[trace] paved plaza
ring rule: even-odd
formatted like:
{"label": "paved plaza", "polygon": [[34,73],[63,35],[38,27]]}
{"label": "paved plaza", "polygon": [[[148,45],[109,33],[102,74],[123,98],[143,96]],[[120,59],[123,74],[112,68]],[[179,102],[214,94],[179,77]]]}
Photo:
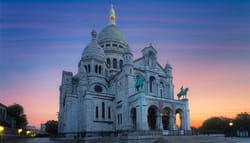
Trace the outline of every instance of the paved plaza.
{"label": "paved plaza", "polygon": [[164,137],[153,143],[250,143],[250,138],[229,138],[221,137],[205,136],[177,136],[179,137],[173,136],[169,136],[171,137]]}
{"label": "paved plaza", "polygon": [[[237,137],[231,138],[220,137],[204,136],[166,136],[168,137],[163,137],[153,143],[250,143],[250,138],[235,138]],[[27,138],[25,139],[21,139],[9,141],[2,142],[5,143],[77,143],[73,141],[52,141],[48,138]],[[119,141],[119,139],[115,138],[105,138],[105,139],[94,142],[92,143],[127,143],[123,141]]]}
{"label": "paved plaza", "polygon": [[14,139],[10,141],[5,141],[2,143],[72,143],[72,141],[68,141],[60,142],[62,141],[58,142],[52,141],[48,138],[23,138],[21,139]]}

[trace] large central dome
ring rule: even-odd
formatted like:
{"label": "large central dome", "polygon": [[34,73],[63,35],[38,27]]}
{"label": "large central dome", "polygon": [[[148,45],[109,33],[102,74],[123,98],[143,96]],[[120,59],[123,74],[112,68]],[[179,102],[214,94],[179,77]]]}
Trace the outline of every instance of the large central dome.
{"label": "large central dome", "polygon": [[114,24],[111,24],[107,26],[99,33],[98,39],[98,43],[100,43],[112,41],[120,42],[126,45],[127,45],[127,41],[125,36],[123,32]]}
{"label": "large central dome", "polygon": [[116,25],[116,17],[115,12],[112,5],[111,6],[110,12],[109,14],[109,18],[110,24],[104,28],[103,28],[99,34],[98,38],[98,42],[99,44],[112,42],[118,42],[124,44],[125,46],[127,45],[127,41],[124,34]]}

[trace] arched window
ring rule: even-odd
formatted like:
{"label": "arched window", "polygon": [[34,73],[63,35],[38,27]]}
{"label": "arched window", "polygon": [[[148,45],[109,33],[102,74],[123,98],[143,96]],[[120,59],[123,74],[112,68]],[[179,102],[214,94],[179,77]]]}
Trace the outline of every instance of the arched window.
{"label": "arched window", "polygon": [[122,112],[120,115],[120,120],[121,118],[120,122],[122,125]]}
{"label": "arched window", "polygon": [[148,53],[149,57],[148,61],[149,60],[148,62],[150,63],[148,63],[150,67],[155,67],[156,63],[156,56],[154,52],[152,51],[151,51]]}
{"label": "arched window", "polygon": [[160,82],[160,97],[162,97],[164,93],[164,86],[163,82]]}
{"label": "arched window", "polygon": [[99,74],[101,74],[101,69],[102,71],[101,66],[101,65],[99,65]]}
{"label": "arched window", "polygon": [[98,73],[98,65],[95,65],[95,73]]}
{"label": "arched window", "polygon": [[105,104],[106,103],[102,102],[102,117],[104,120],[105,116]]}
{"label": "arched window", "polygon": [[121,59],[119,62],[119,68],[122,69],[123,63],[123,61]]}
{"label": "arched window", "polygon": [[98,119],[98,106],[96,106],[96,119]]}
{"label": "arched window", "polygon": [[110,67],[110,59],[108,57],[107,62],[108,67]]}
{"label": "arched window", "polygon": [[118,124],[122,124],[122,114],[118,114],[117,116],[118,120]]}
{"label": "arched window", "polygon": [[108,107],[108,119],[111,119],[111,107]]}
{"label": "arched window", "polygon": [[88,66],[88,72],[91,72],[91,68],[89,63]]}
{"label": "arched window", "polygon": [[117,121],[119,125],[120,123],[120,114],[117,114]]}
{"label": "arched window", "polygon": [[154,91],[155,77],[151,76],[149,79],[149,84],[150,92],[153,92]]}
{"label": "arched window", "polygon": [[88,69],[86,64],[85,67],[85,72],[88,72]]}
{"label": "arched window", "polygon": [[113,68],[117,68],[117,59],[113,59]]}

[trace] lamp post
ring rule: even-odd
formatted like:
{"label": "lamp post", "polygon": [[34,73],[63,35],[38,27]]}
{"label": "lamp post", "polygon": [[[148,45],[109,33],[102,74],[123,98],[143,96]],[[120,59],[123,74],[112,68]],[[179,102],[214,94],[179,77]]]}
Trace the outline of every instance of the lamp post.
{"label": "lamp post", "polygon": [[22,134],[23,129],[19,128],[21,129],[18,129],[18,133],[20,137],[21,132]]}
{"label": "lamp post", "polygon": [[3,133],[5,129],[4,126],[0,125],[0,143],[3,143]]}
{"label": "lamp post", "polygon": [[31,131],[29,130],[28,131],[27,129],[26,134],[28,137],[31,133]]}
{"label": "lamp post", "polygon": [[233,137],[232,133],[233,123],[231,120],[229,123],[230,128],[230,132],[231,138]]}

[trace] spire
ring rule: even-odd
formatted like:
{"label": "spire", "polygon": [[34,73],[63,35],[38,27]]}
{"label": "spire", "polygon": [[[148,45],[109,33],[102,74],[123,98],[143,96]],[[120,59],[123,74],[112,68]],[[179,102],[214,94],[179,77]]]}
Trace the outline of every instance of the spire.
{"label": "spire", "polygon": [[109,18],[110,24],[114,24],[115,26],[115,20],[116,16],[115,15],[115,11],[112,4],[111,5],[111,10],[110,8]]}
{"label": "spire", "polygon": [[95,29],[93,27],[92,33],[91,31],[92,41],[96,41],[97,33]]}

